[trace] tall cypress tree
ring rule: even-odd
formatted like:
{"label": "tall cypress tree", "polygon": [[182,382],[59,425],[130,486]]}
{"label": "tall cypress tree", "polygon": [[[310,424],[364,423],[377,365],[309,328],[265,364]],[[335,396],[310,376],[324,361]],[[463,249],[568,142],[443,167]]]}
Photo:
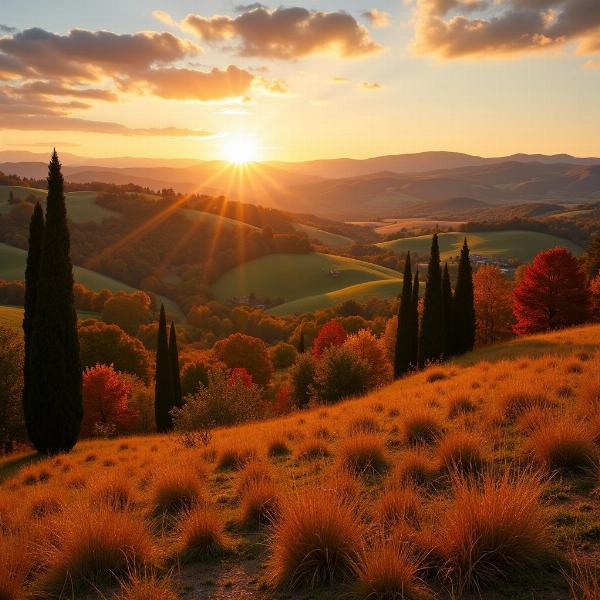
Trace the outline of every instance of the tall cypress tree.
{"label": "tall cypress tree", "polygon": [[419,366],[423,368],[429,361],[438,361],[443,357],[445,346],[445,337],[443,313],[442,282],[438,238],[437,234],[433,234],[424,299],[424,307],[419,342]]}
{"label": "tall cypress tree", "polygon": [[443,310],[445,339],[445,351],[444,353],[446,357],[450,356],[453,352],[454,346],[453,335],[454,337],[453,316],[453,298],[450,277],[447,263],[445,263],[442,279],[442,290]]}
{"label": "tall cypress tree", "polygon": [[305,338],[304,329],[302,329],[300,333],[300,335],[298,347],[298,353],[300,354],[304,354],[305,352]]}
{"label": "tall cypress tree", "polygon": [[158,333],[157,338],[156,363],[155,382],[155,419],[158,432],[164,432],[169,431],[172,427],[172,417],[169,412],[173,406],[173,385],[170,361],[165,309],[161,304]]}
{"label": "tall cypress tree", "polygon": [[419,330],[419,295],[420,287],[418,270],[416,270],[414,278],[412,288],[411,319],[411,333],[410,331],[411,344],[410,348],[411,354],[411,364],[415,369],[418,365]]}
{"label": "tall cypress tree", "polygon": [[173,390],[173,406],[178,407],[182,407],[182,395],[180,373],[180,368],[176,329],[173,321],[171,321],[169,339],[169,358]]}
{"label": "tall cypress tree", "polygon": [[453,315],[454,331],[453,335],[454,343],[454,350],[456,354],[467,352],[473,349],[475,338],[476,318],[475,314],[472,269],[469,257],[469,250],[466,237],[465,237],[461,253],[455,290],[453,306]]}
{"label": "tall cypress tree", "polygon": [[63,180],[60,163],[55,150],[48,167],[48,189],[45,224],[30,345],[30,361],[28,367],[29,384],[27,394],[30,418],[28,425],[30,440],[39,452],[47,454],[69,451],[77,441],[83,414],[82,399],[82,375],[77,328],[77,317],[74,304],[72,264],[70,258],[70,238],[67,223]]}
{"label": "tall cypress tree", "polygon": [[44,218],[41,204],[37,202],[31,217],[29,229],[29,242],[25,276],[25,289],[23,325],[24,335],[24,361],[23,394],[22,398],[24,415],[29,437],[35,434],[35,427],[30,431],[35,414],[34,410],[36,405],[31,402],[30,394],[31,376],[31,344],[37,300],[37,291],[39,279],[39,273],[42,251],[44,227]]}
{"label": "tall cypress tree", "polygon": [[408,252],[405,264],[402,289],[397,318],[397,329],[394,360],[394,378],[397,379],[407,372],[411,368],[412,356],[412,322],[413,318],[412,279],[410,252]]}

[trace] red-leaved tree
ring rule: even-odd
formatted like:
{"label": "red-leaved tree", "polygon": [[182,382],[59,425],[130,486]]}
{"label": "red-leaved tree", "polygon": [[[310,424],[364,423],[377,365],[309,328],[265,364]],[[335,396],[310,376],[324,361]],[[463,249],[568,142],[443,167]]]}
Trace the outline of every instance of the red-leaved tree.
{"label": "red-leaved tree", "polygon": [[130,408],[128,402],[131,391],[130,387],[127,383],[111,365],[98,364],[84,370],[83,377],[83,400],[84,414],[81,429],[81,436],[91,436],[98,427],[108,430],[112,428],[116,432],[123,432],[130,428],[136,421],[138,413]]}
{"label": "red-leaved tree", "polygon": [[337,319],[331,319],[322,326],[313,342],[312,351],[315,356],[320,357],[330,346],[341,346],[345,341],[347,337],[346,331]]}
{"label": "red-leaved tree", "polygon": [[584,273],[580,269],[577,259],[565,248],[559,247],[539,253],[535,258],[532,264],[526,267],[521,280],[514,292],[513,310],[516,322],[514,326],[515,334],[530,334],[558,329],[583,323],[590,317],[590,301]]}
{"label": "red-leaved tree", "polygon": [[229,375],[228,384],[231,385],[235,385],[237,381],[242,384],[244,387],[249,388],[253,383],[252,375],[248,371],[246,368],[240,367],[232,368]]}

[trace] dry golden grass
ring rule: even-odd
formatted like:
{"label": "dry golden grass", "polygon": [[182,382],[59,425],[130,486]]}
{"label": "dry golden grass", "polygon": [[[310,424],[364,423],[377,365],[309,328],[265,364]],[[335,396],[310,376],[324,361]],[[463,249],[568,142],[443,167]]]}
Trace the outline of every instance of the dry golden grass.
{"label": "dry golden grass", "polygon": [[449,419],[453,419],[461,415],[472,413],[476,410],[476,404],[469,396],[463,395],[457,395],[449,398],[447,402],[447,415]]}
{"label": "dry golden grass", "polygon": [[484,443],[480,435],[470,432],[462,430],[457,430],[444,436],[441,440],[437,448],[436,453],[441,468],[446,470],[449,473],[459,472],[464,473],[471,473],[480,471],[487,461]]}
{"label": "dry golden grass", "polygon": [[443,431],[443,426],[438,417],[430,411],[420,408],[415,408],[411,413],[405,416],[403,424],[405,440],[410,444],[432,444],[440,437]]}
{"label": "dry golden grass", "polygon": [[24,600],[26,596],[24,586],[29,574],[33,567],[33,559],[22,539],[16,535],[0,536],[0,600]]}
{"label": "dry golden grass", "polygon": [[437,466],[433,460],[429,458],[424,449],[418,448],[405,450],[400,456],[394,466],[390,475],[390,483],[393,485],[404,486],[409,485],[424,486],[428,486],[437,478],[438,472]]}
{"label": "dry golden grass", "polygon": [[356,475],[372,473],[382,473],[387,469],[388,465],[385,447],[381,437],[373,434],[355,434],[340,442],[338,449],[338,458],[342,468]]}
{"label": "dry golden grass", "polygon": [[240,508],[241,518],[241,523],[247,527],[258,527],[273,523],[276,519],[280,508],[280,492],[276,485],[270,480],[263,479],[251,482],[245,489],[242,495]]}
{"label": "dry golden grass", "polygon": [[298,448],[297,454],[297,458],[302,461],[310,461],[317,460],[329,457],[331,453],[329,446],[327,443],[317,438],[312,438],[301,443]]}
{"label": "dry golden grass", "polygon": [[197,506],[183,514],[177,528],[177,534],[176,553],[179,558],[186,562],[210,559],[218,556],[229,550],[229,543],[224,533],[224,525],[221,517],[215,509]]}
{"label": "dry golden grass", "polygon": [[269,442],[268,449],[268,457],[282,457],[286,456],[291,453],[290,447],[283,438],[275,438]]}
{"label": "dry golden grass", "polygon": [[202,500],[202,494],[203,490],[198,473],[188,465],[183,465],[179,468],[168,468],[159,473],[153,485],[153,501],[154,509],[156,514],[172,514],[183,510],[187,510]]}
{"label": "dry golden grass", "polygon": [[241,497],[250,486],[260,482],[273,482],[273,473],[271,467],[268,465],[258,461],[247,464],[239,474],[237,481],[237,495]]}
{"label": "dry golden grass", "polygon": [[149,574],[132,574],[127,581],[122,584],[118,600],[178,600],[179,596],[174,589],[171,579],[167,576],[162,577],[153,573]]}
{"label": "dry golden grass", "polygon": [[384,491],[376,501],[373,510],[373,516],[375,521],[387,530],[395,526],[400,523],[407,523],[414,527],[418,526],[420,519],[420,512],[422,507],[422,503],[421,499],[414,489],[408,488],[396,488],[392,487]]}

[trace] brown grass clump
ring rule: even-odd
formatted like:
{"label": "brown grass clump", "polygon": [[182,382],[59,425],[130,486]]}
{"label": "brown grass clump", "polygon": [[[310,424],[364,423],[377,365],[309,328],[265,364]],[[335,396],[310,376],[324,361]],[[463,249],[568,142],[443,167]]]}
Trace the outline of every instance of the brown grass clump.
{"label": "brown grass clump", "polygon": [[190,562],[210,559],[221,555],[228,550],[229,545],[224,532],[223,522],[218,512],[210,508],[197,506],[183,514],[182,518],[178,525],[178,536],[177,553],[185,562]]}
{"label": "brown grass clump", "polygon": [[380,428],[376,418],[367,414],[365,414],[351,419],[348,428],[348,432],[350,435],[361,434],[374,434],[378,432]]}
{"label": "brown grass clump", "polygon": [[351,473],[344,469],[337,468],[329,472],[325,473],[323,480],[319,484],[322,488],[335,495],[344,502],[349,503],[355,506],[359,499],[363,486],[360,480],[355,474]]}
{"label": "brown grass clump", "polygon": [[454,500],[451,506],[441,510],[438,529],[439,547],[446,559],[447,573],[461,591],[482,588],[500,579],[507,579],[517,571],[533,568],[547,555],[551,544],[546,516],[539,500],[544,488],[539,473],[524,472],[518,475],[504,474],[498,477],[488,473],[479,478],[455,477],[453,482]]}
{"label": "brown grass clump", "polygon": [[432,412],[421,409],[416,409],[405,417],[403,425],[405,438],[408,443],[413,444],[429,444],[433,443],[441,436],[443,429],[441,424]]}
{"label": "brown grass clump", "polygon": [[219,455],[217,463],[217,468],[220,470],[239,470],[257,458],[257,453],[255,448],[244,446],[233,447],[225,448]]}
{"label": "brown grass clump", "polygon": [[495,403],[495,409],[499,418],[510,421],[514,421],[525,412],[533,408],[547,409],[552,407],[556,404],[547,394],[540,392],[538,388],[525,384],[522,380],[504,388],[502,392],[497,396]]}
{"label": "brown grass clump", "polygon": [[134,493],[130,478],[124,473],[112,473],[112,474],[94,483],[90,492],[90,498],[93,504],[98,505],[104,505],[113,510],[124,510],[132,505],[134,500]]}
{"label": "brown grass clump", "polygon": [[551,415],[549,411],[536,407],[527,410],[519,416],[517,423],[517,427],[520,432],[525,434],[529,434],[537,430],[551,419]]}
{"label": "brown grass clump", "polygon": [[48,516],[58,514],[64,510],[64,504],[62,498],[56,490],[45,490],[33,495],[29,509],[29,513],[33,519],[43,519]]}
{"label": "brown grass clump", "polygon": [[241,522],[248,527],[259,527],[274,522],[279,511],[280,499],[279,491],[276,485],[270,480],[256,480],[246,487],[242,497],[240,508],[241,516]]}
{"label": "brown grass clump", "polygon": [[467,396],[458,395],[460,396],[453,396],[448,400],[447,407],[447,414],[449,419],[453,419],[461,415],[472,413],[476,410],[476,404]]}
{"label": "brown grass clump", "polygon": [[331,454],[328,444],[327,444],[321,440],[313,438],[305,441],[299,446],[297,456],[298,460],[308,461],[321,459],[329,457]]}
{"label": "brown grass clump", "polygon": [[264,481],[269,482],[273,482],[273,475],[270,467],[260,462],[253,462],[246,465],[240,473],[238,477],[237,490],[237,495],[242,497],[249,485]]}
{"label": "brown grass clump", "polygon": [[564,416],[564,417],[550,421],[533,432],[529,439],[527,446],[533,457],[539,464],[549,469],[558,469],[565,472],[582,470],[593,466],[597,454],[597,450],[594,441],[595,435],[589,424],[579,421],[572,417]]}
{"label": "brown grass clump", "polygon": [[169,577],[160,577],[155,574],[146,574],[142,575],[136,574],[132,574],[128,581],[122,584],[121,591],[118,596],[118,600],[178,600],[179,596],[173,589],[173,585]]}
{"label": "brown grass clump", "polygon": [[27,486],[33,485],[41,483],[46,483],[50,480],[51,476],[50,472],[47,468],[43,467],[34,466],[30,466],[22,470],[21,475],[20,473],[22,483]]}
{"label": "brown grass clump", "polygon": [[339,460],[342,468],[354,474],[359,475],[370,472],[381,473],[387,469],[388,465],[385,451],[385,447],[380,437],[376,435],[362,434],[357,434],[342,441],[338,446]]}
{"label": "brown grass clump", "polygon": [[465,473],[471,473],[479,471],[486,464],[486,458],[482,440],[479,435],[462,430],[458,430],[448,434],[441,440],[437,450],[437,457],[442,468],[451,473],[457,471]]}
{"label": "brown grass clump", "polygon": [[394,466],[390,478],[390,484],[403,487],[408,485],[427,486],[431,484],[437,477],[437,468],[435,464],[425,453],[422,449],[417,448],[408,450],[401,455],[398,461]]}
{"label": "brown grass clump", "polygon": [[564,574],[571,590],[571,598],[574,600],[598,600],[600,597],[600,568],[594,565],[584,564],[577,561],[572,566],[572,572]]}
{"label": "brown grass clump", "polygon": [[433,383],[444,380],[448,379],[448,375],[445,371],[438,369],[433,369],[428,372],[426,379],[427,383]]}
{"label": "brown grass clump", "polygon": [[405,544],[383,542],[372,549],[363,553],[356,569],[357,582],[354,587],[352,597],[358,600],[417,600],[426,597],[425,587],[418,577],[419,563],[409,553]]}
{"label": "brown grass clump", "polygon": [[267,453],[269,457],[280,457],[289,455],[292,452],[288,445],[283,438],[274,438],[269,444],[267,449]]}
{"label": "brown grass clump", "polygon": [[182,465],[178,467],[167,469],[158,475],[154,482],[153,495],[153,503],[155,513],[164,514],[171,514],[190,509],[202,500],[202,486],[199,480],[199,476],[195,470]]}
{"label": "brown grass clump", "polygon": [[417,526],[420,519],[420,510],[421,500],[415,490],[410,488],[391,488],[384,491],[374,505],[373,512],[375,520],[385,528],[388,529],[400,523],[407,523],[413,526]]}
{"label": "brown grass clump", "polygon": [[594,369],[592,373],[582,381],[580,392],[579,405],[582,413],[589,417],[597,416],[600,412],[600,374],[597,369]]}
{"label": "brown grass clump", "polygon": [[353,577],[355,566],[358,562],[363,542],[363,526],[353,507],[334,494],[325,491],[319,487],[299,490],[296,495],[291,495],[283,501],[280,517],[275,523],[270,541],[270,558],[268,562],[268,575],[273,584],[290,588],[305,587],[313,587],[347,581]]}
{"label": "brown grass clump", "polygon": [[26,550],[26,545],[23,540],[13,534],[9,536],[0,536],[0,600],[24,600],[26,596],[24,587],[28,576],[33,564],[30,556]]}
{"label": "brown grass clump", "polygon": [[65,591],[69,588],[73,591],[111,581],[133,568],[152,564],[155,555],[153,542],[142,519],[128,512],[116,512],[104,508],[92,513],[84,507],[75,507],[63,519],[57,532],[57,544],[49,550],[47,575],[44,583],[48,586]]}

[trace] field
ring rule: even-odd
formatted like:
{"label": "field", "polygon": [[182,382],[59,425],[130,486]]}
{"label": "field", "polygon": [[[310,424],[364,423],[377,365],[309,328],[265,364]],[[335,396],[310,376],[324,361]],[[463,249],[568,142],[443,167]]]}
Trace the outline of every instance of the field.
{"label": "field", "polygon": [[[24,277],[27,253],[23,250],[6,244],[0,243],[0,279],[11,280],[22,280]],[[94,271],[82,267],[74,266],[73,270],[75,282],[83,284],[90,289],[95,291],[99,291],[103,289],[108,289],[114,292],[121,291],[133,292],[135,288]],[[167,310],[173,317],[179,320],[184,319],[184,316],[177,304],[170,300],[161,296],[156,297],[164,303]]]}
{"label": "field", "polygon": [[[569,240],[543,233],[524,231],[513,231],[508,230],[495,232],[471,232],[466,234],[471,253],[504,260],[515,258],[522,262],[529,262],[541,251],[557,246],[564,246],[577,255],[581,254],[583,249]],[[420,255],[426,255],[430,252],[431,240],[431,235],[420,236],[379,243],[378,246],[400,253],[408,251],[414,252]],[[439,239],[441,258],[446,260],[459,255],[465,234],[460,232],[439,233]]]}
{"label": "field", "polygon": [[[97,192],[91,191],[79,191],[65,193],[68,218],[77,223],[92,221],[99,222],[108,217],[115,216],[115,213],[100,206],[95,203]],[[42,201],[45,201],[47,192],[43,190],[18,186],[0,186],[0,213],[8,211],[10,207],[8,203],[9,192],[12,191],[15,198],[25,198],[32,194]]]}
{"label": "field", "polygon": [[297,232],[306,233],[310,239],[314,239],[327,246],[330,248],[344,248],[353,244],[355,242],[351,238],[341,235],[328,232],[315,227],[299,223],[293,223],[294,228]]}
{"label": "field", "polygon": [[[324,306],[328,305],[327,294],[340,291],[350,287],[372,282],[397,281],[400,274],[392,270],[354,259],[317,253],[309,254],[277,254],[265,256],[243,264],[226,273],[211,287],[217,301],[226,301],[236,297],[246,297],[253,292],[257,298],[283,298],[287,302],[320,296]],[[331,270],[340,272],[337,277],[331,274]],[[318,305],[320,301],[310,300],[311,304]]]}
{"label": "field", "polygon": [[442,366],[435,366],[361,398],[295,413],[287,417],[215,431],[206,443],[172,435],[80,442],[70,454],[41,460],[28,453],[0,460],[0,586],[13,591],[2,597],[19,598],[22,589],[39,597],[116,598],[120,581],[126,598],[193,599],[199,598],[292,599],[485,598],[596,599],[600,556],[600,507],[598,461],[600,376],[600,326],[596,325],[528,338],[476,352]]}

